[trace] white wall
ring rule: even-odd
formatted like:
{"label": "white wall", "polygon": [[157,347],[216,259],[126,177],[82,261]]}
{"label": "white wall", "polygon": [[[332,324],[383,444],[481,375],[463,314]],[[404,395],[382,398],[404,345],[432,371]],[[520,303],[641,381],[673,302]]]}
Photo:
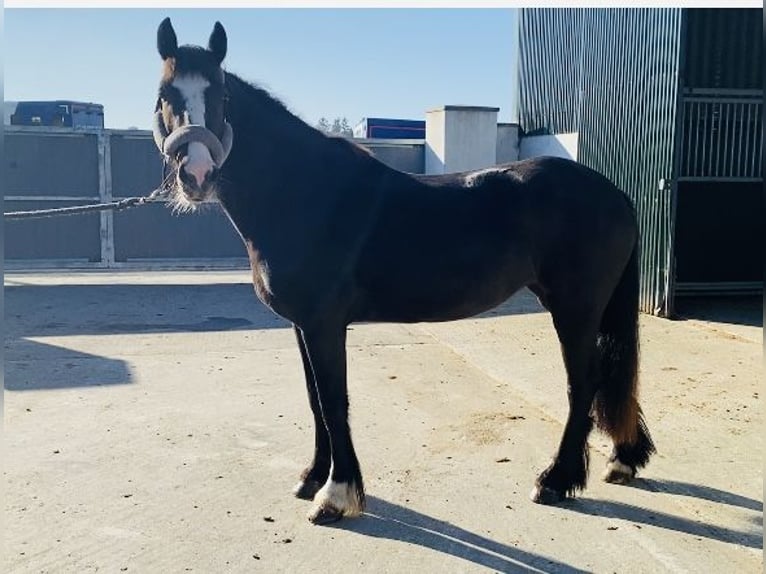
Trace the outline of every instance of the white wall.
{"label": "white wall", "polygon": [[533,157],[546,156],[554,156],[577,160],[578,137],[578,133],[570,133],[555,135],[527,136],[520,138],[519,153],[519,159],[525,159]]}
{"label": "white wall", "polygon": [[426,112],[426,150],[425,164],[427,174],[453,173],[466,170],[479,169],[496,165],[498,128],[497,123],[497,114],[500,108],[471,106],[446,106]]}
{"label": "white wall", "polygon": [[426,140],[424,156],[425,170],[425,174],[441,174],[445,173],[446,158],[445,151],[446,134],[445,130],[446,116],[446,112],[443,108],[426,112]]}

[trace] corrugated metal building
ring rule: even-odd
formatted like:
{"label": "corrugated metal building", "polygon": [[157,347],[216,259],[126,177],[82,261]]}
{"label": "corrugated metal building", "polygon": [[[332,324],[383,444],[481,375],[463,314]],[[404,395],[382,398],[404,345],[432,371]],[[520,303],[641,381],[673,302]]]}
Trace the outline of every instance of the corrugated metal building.
{"label": "corrugated metal building", "polygon": [[637,209],[642,232],[641,305],[645,312],[671,316],[676,294],[700,292],[750,292],[763,289],[763,205],[762,201],[763,49],[760,10],[738,9],[521,9],[519,20],[519,124],[527,137],[537,134],[577,134],[577,160],[603,173],[630,195]]}

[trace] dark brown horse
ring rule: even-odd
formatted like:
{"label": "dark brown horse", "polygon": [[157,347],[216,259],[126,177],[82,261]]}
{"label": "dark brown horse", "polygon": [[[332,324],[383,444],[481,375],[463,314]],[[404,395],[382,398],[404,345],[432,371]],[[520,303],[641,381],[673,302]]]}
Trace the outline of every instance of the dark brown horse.
{"label": "dark brown horse", "polygon": [[271,309],[294,324],[315,423],[315,453],[294,491],[298,497],[315,500],[309,519],[320,524],[361,513],[364,505],[363,482],[347,419],[346,331],[349,324],[359,321],[411,322],[452,320],[468,317],[496,306],[522,287],[530,287],[553,317],[567,371],[570,409],[560,445],[551,464],[538,477],[532,497],[535,502],[555,503],[585,487],[588,467],[587,438],[594,422],[611,436],[615,446],[604,478],[611,482],[627,482],[655,451],[637,400],[638,324],[638,232],[633,208],[626,196],[601,175],[575,162],[552,158],[534,159],[478,171],[437,176],[417,176],[390,169],[358,146],[342,138],[329,137],[305,124],[265,91],[220,68],[228,47],[225,31],[217,22],[206,48],[179,45],[168,18],[158,29],[158,50],[165,64],[156,111],[155,134],[158,145],[176,170],[175,204],[192,209],[201,201],[218,200],[241,235],[249,255],[256,294]]}

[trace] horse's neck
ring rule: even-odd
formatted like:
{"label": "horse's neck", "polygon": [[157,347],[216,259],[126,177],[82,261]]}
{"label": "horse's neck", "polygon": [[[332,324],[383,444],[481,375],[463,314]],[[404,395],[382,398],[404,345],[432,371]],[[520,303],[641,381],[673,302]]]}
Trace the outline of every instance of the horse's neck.
{"label": "horse's neck", "polygon": [[[320,226],[342,199],[341,195],[347,187],[340,182],[350,176],[356,163],[355,150],[345,142],[334,141],[307,125],[261,91],[246,84],[238,78],[227,78],[227,82],[232,82],[229,105],[231,111],[229,118],[234,134],[232,151],[222,171],[224,183],[220,201],[245,239],[255,240],[256,236],[289,227],[307,229],[314,225]],[[365,161],[361,155],[357,161]]]}
{"label": "horse's neck", "polygon": [[[262,173],[264,168],[271,166],[275,169],[293,163],[305,163],[311,151],[321,145],[322,135],[288,111],[285,107],[262,90],[249,84],[232,74],[227,74],[226,78],[230,93],[230,119],[234,132],[234,145],[240,161],[254,170]],[[289,176],[283,172],[282,177]]]}
{"label": "horse's neck", "polygon": [[264,198],[277,191],[269,189],[278,183],[284,189],[286,181],[296,175],[296,170],[287,169],[293,163],[297,164],[306,160],[300,156],[308,155],[306,142],[312,139],[312,129],[263,92],[228,73],[226,79],[229,92],[228,118],[233,130],[233,146],[229,159],[223,167],[223,178],[233,185],[237,194],[244,194],[250,199]]}

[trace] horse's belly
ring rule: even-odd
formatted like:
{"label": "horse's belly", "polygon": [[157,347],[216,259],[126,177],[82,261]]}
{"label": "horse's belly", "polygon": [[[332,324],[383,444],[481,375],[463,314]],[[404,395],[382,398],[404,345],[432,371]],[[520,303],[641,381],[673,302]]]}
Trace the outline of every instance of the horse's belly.
{"label": "horse's belly", "polygon": [[495,266],[491,271],[428,273],[428,269],[413,270],[410,274],[388,274],[366,288],[360,316],[356,320],[365,321],[404,322],[430,322],[456,320],[473,316],[498,306],[531,281],[532,277],[528,269],[521,265],[511,266]]}
{"label": "horse's belly", "polygon": [[471,301],[464,299],[456,299],[452,301],[411,298],[404,303],[397,301],[378,301],[369,307],[369,311],[362,316],[354,320],[363,321],[392,322],[404,323],[427,322],[437,322],[457,320],[474,316],[498,306],[511,296],[517,289],[501,296],[479,301]]}

